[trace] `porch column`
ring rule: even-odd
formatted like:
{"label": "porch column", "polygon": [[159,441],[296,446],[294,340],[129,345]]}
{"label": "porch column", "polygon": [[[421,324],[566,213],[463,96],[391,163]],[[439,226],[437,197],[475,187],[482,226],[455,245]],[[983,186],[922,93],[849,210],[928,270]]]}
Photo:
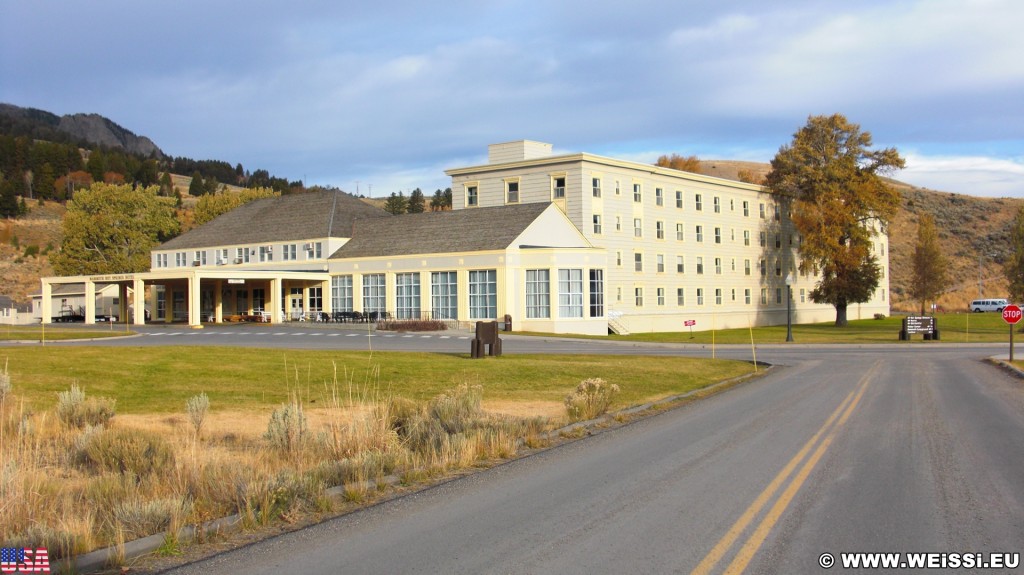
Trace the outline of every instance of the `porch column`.
{"label": "porch column", "polygon": [[200,277],[198,273],[193,273],[188,281],[188,292],[187,296],[188,312],[188,320],[191,327],[201,326],[200,285]]}
{"label": "porch column", "polygon": [[145,298],[145,285],[142,279],[133,279],[133,291],[134,325],[145,325],[145,320],[146,303]]}
{"label": "porch column", "polygon": [[47,279],[41,279],[41,304],[40,313],[41,323],[53,323],[52,304],[52,286]]}
{"label": "porch column", "polygon": [[122,322],[126,324],[128,323],[128,310],[129,306],[128,295],[128,283],[118,283],[118,319]]}
{"label": "porch column", "polygon": [[282,283],[281,278],[275,278],[270,281],[270,301],[266,303],[265,308],[270,314],[270,323],[275,324],[281,322],[281,311]]}
{"label": "porch column", "polygon": [[85,316],[84,323],[87,325],[95,324],[95,283],[87,279],[84,283],[85,309]]}
{"label": "porch column", "polygon": [[223,280],[219,279],[215,281],[214,305],[215,317],[215,322],[219,324],[223,322]]}
{"label": "porch column", "polygon": [[322,282],[321,286],[322,294],[322,311],[330,316],[333,312],[333,306],[331,286],[331,279],[326,281]]}

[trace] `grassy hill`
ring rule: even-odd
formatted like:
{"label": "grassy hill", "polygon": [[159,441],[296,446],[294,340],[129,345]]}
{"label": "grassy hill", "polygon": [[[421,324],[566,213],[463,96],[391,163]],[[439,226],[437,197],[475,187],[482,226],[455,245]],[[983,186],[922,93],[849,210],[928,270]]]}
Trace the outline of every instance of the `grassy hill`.
{"label": "grassy hill", "polygon": [[[909,300],[908,292],[911,281],[911,257],[913,253],[919,214],[930,213],[935,218],[943,251],[949,260],[951,283],[950,290],[939,299],[939,305],[948,311],[965,310],[968,302],[979,297],[1007,297],[1007,288],[1000,264],[1010,253],[1009,232],[1014,216],[1024,200],[982,198],[923,189],[893,181],[903,195],[902,208],[890,226],[890,274],[891,301],[894,311],[914,311],[918,303]],[[65,210],[61,204],[47,202],[43,207],[33,203],[28,217],[16,220],[0,220],[0,293],[24,302],[39,289],[38,277],[53,274],[46,252],[61,244],[60,220]],[[701,162],[704,174],[737,180],[740,170],[763,178],[770,166],[762,163],[717,160]],[[184,221],[190,221],[189,214],[197,199],[187,195],[191,177],[173,175],[173,185],[183,193]],[[382,208],[384,198],[365,200]]]}

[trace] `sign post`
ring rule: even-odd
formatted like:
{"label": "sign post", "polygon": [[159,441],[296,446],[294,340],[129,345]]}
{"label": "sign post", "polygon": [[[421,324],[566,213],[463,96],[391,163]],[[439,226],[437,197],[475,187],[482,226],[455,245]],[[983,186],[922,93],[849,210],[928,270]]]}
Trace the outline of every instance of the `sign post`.
{"label": "sign post", "polygon": [[1009,361],[1014,362],[1014,344],[1013,339],[1014,325],[1020,321],[1022,316],[1021,308],[1016,305],[1011,304],[1006,306],[1001,313],[1004,320],[1009,326]]}
{"label": "sign post", "polygon": [[685,320],[683,325],[690,328],[690,339],[693,339],[693,326],[696,325],[696,320]]}

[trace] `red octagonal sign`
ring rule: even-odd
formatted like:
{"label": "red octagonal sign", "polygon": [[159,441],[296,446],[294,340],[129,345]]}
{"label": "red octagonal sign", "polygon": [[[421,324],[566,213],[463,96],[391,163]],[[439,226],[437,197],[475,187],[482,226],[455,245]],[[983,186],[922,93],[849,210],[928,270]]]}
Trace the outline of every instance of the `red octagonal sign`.
{"label": "red octagonal sign", "polygon": [[1005,322],[1009,324],[1016,324],[1022,319],[1022,312],[1019,306],[1011,304],[1005,307],[1002,312],[1002,316]]}

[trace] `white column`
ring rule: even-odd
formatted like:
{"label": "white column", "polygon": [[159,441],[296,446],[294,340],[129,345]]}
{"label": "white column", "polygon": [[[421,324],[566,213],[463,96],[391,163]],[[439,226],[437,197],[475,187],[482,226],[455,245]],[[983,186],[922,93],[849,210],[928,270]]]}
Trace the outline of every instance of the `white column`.
{"label": "white column", "polygon": [[41,323],[52,323],[53,319],[52,306],[52,286],[47,279],[41,279]]}
{"label": "white column", "polygon": [[270,298],[264,309],[270,313],[271,323],[275,324],[281,322],[281,314],[282,280],[279,278],[275,278],[270,281]]}
{"label": "white column", "polygon": [[200,275],[194,271],[188,282],[188,317],[189,325],[194,327],[201,325],[200,288]]}
{"label": "white column", "polygon": [[223,280],[218,279],[215,283],[214,301],[215,315],[215,323],[223,323]]}
{"label": "white column", "polygon": [[85,316],[84,323],[87,325],[95,324],[95,283],[91,281],[87,280],[84,283],[85,309]]}
{"label": "white column", "polygon": [[139,279],[133,279],[133,300],[134,316],[133,325],[145,325],[145,320],[146,303],[145,294],[145,285],[143,281]]}

